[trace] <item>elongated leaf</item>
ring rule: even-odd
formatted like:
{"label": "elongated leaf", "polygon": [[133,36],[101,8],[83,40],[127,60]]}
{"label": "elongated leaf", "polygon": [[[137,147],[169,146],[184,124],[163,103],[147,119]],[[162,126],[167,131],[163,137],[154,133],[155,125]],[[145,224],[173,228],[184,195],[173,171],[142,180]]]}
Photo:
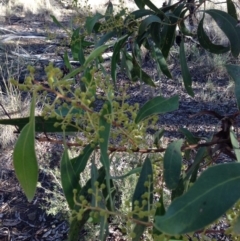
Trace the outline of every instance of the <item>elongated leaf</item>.
{"label": "elongated leaf", "polygon": [[[102,154],[104,153],[104,155],[107,154],[108,150],[108,145],[110,133],[111,125],[110,117],[111,118],[112,107],[110,101],[107,101],[105,102],[106,108],[103,108],[99,122],[99,128],[100,128],[99,132],[99,136],[101,140],[99,144],[100,145],[100,149]],[[109,169],[109,164],[105,167],[108,169]]]}
{"label": "elongated leaf", "polygon": [[[55,118],[50,118],[47,120],[44,119],[44,117],[38,116],[36,116],[35,119],[35,131],[38,132],[62,132],[62,130],[61,126],[55,127],[54,124],[60,121]],[[0,124],[3,125],[13,125],[18,127],[18,128],[20,132],[29,121],[29,118],[27,117],[25,118],[7,119],[0,120]],[[71,126],[67,126],[65,132],[76,132],[79,130],[75,127]],[[71,124],[75,124],[73,121]]]}
{"label": "elongated leaf", "polygon": [[79,60],[79,52],[81,48],[80,44],[81,40],[80,33],[79,35],[80,28],[76,28],[78,29],[73,30],[73,33],[71,37],[71,41],[70,46],[71,46],[71,50],[73,57],[74,60]]}
{"label": "elongated leaf", "polygon": [[163,216],[166,212],[164,204],[164,194],[163,190],[161,190],[159,202],[161,204],[157,209],[155,215],[159,216]]}
{"label": "elongated leaf", "polygon": [[140,172],[142,168],[143,167],[137,167],[139,168],[135,168],[130,171],[124,175],[120,176],[111,176],[111,179],[116,180],[121,179],[119,180],[124,179],[129,176],[133,174],[140,173]]}
{"label": "elongated leaf", "polygon": [[185,181],[189,179],[194,172],[196,172],[196,168],[198,170],[200,164],[203,160],[206,155],[207,151],[206,147],[200,147],[202,148],[198,148],[200,149],[198,150],[193,163],[187,172],[185,177],[184,180]]}
{"label": "elongated leaf", "polygon": [[84,67],[86,68],[89,64],[90,62],[99,57],[100,57],[100,55],[110,46],[106,45],[101,45],[103,46],[100,46],[93,50],[90,54],[86,59],[83,66]]}
{"label": "elongated leaf", "polygon": [[111,76],[113,80],[114,86],[116,82],[116,73],[117,63],[120,57],[120,52],[124,45],[124,44],[126,41],[128,37],[128,35],[126,35],[122,37],[115,43],[114,47],[113,52],[113,53],[111,61]]}
{"label": "elongated leaf", "polygon": [[240,163],[229,163],[227,164],[221,164],[211,167],[204,171],[193,186],[183,195],[172,202],[164,216],[156,216],[154,226],[161,231],[168,234],[175,235],[193,232],[197,230],[200,230],[222,216],[225,212],[233,206],[235,202],[239,200],[240,196]]}
{"label": "elongated leaf", "polygon": [[165,75],[169,78],[172,79],[172,77],[171,73],[168,68],[167,63],[160,49],[155,47],[154,48],[153,52],[155,56],[155,58],[157,61],[157,63],[159,66],[164,75]]}
{"label": "elongated leaf", "polygon": [[132,57],[128,52],[127,54],[127,50],[123,49],[122,48],[121,55],[122,53],[121,64],[121,71],[125,73],[126,73],[127,77],[132,80],[133,80],[131,75],[131,71],[133,68]]}
{"label": "elongated leaf", "polygon": [[126,51],[122,50],[124,51],[121,51],[123,55],[122,54],[121,64],[121,68],[122,72],[124,70],[128,78],[132,80],[132,81],[136,81],[139,79],[135,76],[136,79],[133,79],[131,75],[131,70],[133,69],[132,56],[130,61],[130,59],[128,59],[128,56],[130,55],[126,54]]}
{"label": "elongated leaf", "polygon": [[236,9],[234,4],[232,0],[227,0],[227,8],[228,14],[232,16],[235,20],[238,20]]}
{"label": "elongated leaf", "polygon": [[89,35],[90,34],[91,34],[93,30],[95,25],[100,19],[104,17],[103,15],[97,12],[93,17],[87,17],[85,25],[86,29]]}
{"label": "elongated leaf", "polygon": [[[98,175],[98,171],[96,166],[95,163],[92,163],[91,168],[91,189],[92,189],[94,194],[96,193],[97,186],[96,188],[95,184],[96,180],[97,182]],[[96,207],[98,207],[98,202],[96,198],[96,196],[97,195],[92,195],[91,206]],[[97,223],[99,221],[99,217],[98,219],[97,217],[98,220],[96,220]]]}
{"label": "elongated leaf", "polygon": [[124,24],[130,23],[128,22],[134,20],[135,20],[143,17],[148,15],[152,15],[156,12],[154,12],[148,9],[141,9],[139,10],[134,11],[129,15],[131,16],[129,16],[124,20]]}
{"label": "elongated leaf", "polygon": [[113,202],[112,198],[110,194],[111,192],[110,173],[110,162],[108,154],[108,145],[110,134],[111,126],[111,122],[112,106],[110,101],[108,100],[105,102],[106,108],[103,108],[101,112],[101,116],[99,122],[99,139],[100,137],[99,143],[101,154],[100,160],[105,169],[106,175],[106,177],[107,189],[110,196],[110,200],[111,210],[114,210]]}
{"label": "elongated leaf", "polygon": [[132,48],[132,55],[134,59],[137,63],[141,63],[142,61],[141,50],[140,46],[135,42],[137,41],[133,41],[131,45],[133,46],[131,46]]}
{"label": "elongated leaf", "polygon": [[164,178],[166,185],[168,189],[175,189],[177,186],[180,179],[181,170],[182,164],[182,160],[181,147],[183,143],[183,140],[179,140],[171,143],[168,147],[164,155],[164,163],[163,161],[164,167]]}
{"label": "elongated leaf", "polygon": [[137,45],[138,44],[140,46],[142,46],[145,42],[149,35],[148,31],[145,32],[141,35],[136,37],[135,41]]}
{"label": "elongated leaf", "polygon": [[[94,77],[94,73],[91,71],[92,69],[93,68],[89,67],[85,69],[84,74],[85,79],[84,83],[80,82],[80,87],[82,92],[86,92],[88,88],[88,98],[90,99],[91,97],[95,97],[96,92],[96,88],[94,80],[93,82]],[[78,120],[82,118],[77,118],[79,119],[77,120],[81,122],[81,120]],[[81,112],[84,113],[84,111]]]}
{"label": "elongated leaf", "polygon": [[186,26],[184,20],[185,13],[189,10],[187,9],[183,11],[182,11],[180,15],[181,20],[182,19],[179,23],[178,25],[179,27],[180,32],[184,35],[189,36],[193,36],[193,34]]}
{"label": "elongated leaf", "polygon": [[82,47],[84,48],[92,46],[94,46],[94,42],[89,42],[91,41],[84,40],[84,38],[82,38],[81,41]]}
{"label": "elongated leaf", "polygon": [[177,110],[179,106],[179,98],[178,96],[174,96],[168,99],[167,99],[163,97],[160,96],[156,97],[147,102],[139,111],[136,117],[135,122],[135,123],[139,123],[142,120],[154,114],[161,114],[172,111]]}
{"label": "elongated leaf", "polygon": [[149,0],[144,0],[144,2],[149,8],[153,10],[153,11],[159,13],[157,12],[162,11],[160,9]]}
{"label": "elongated leaf", "polygon": [[[134,205],[135,201],[139,201],[139,207],[143,207],[142,211],[149,211],[148,207],[152,205],[153,199],[153,171],[151,162],[148,156],[145,160],[135,189],[132,200],[132,206],[134,210]],[[146,228],[146,226],[140,224],[136,224],[134,229],[134,233],[137,235],[131,240],[135,241],[138,241]],[[142,202],[143,200],[142,195],[146,192],[148,193],[148,197],[147,201],[149,202],[149,205],[142,206]],[[141,218],[138,217],[138,215],[133,215],[133,217],[139,220],[147,222],[149,218],[145,216]],[[149,187],[144,186],[145,182],[149,182]]]}
{"label": "elongated leaf", "polygon": [[[92,178],[90,178],[87,182],[85,186],[84,185],[80,191],[80,194],[78,195],[83,195],[89,203],[91,203],[92,195],[88,193],[88,191],[93,185]],[[97,177],[97,182],[98,180],[99,184],[105,183],[106,172],[105,171],[104,167],[100,167],[102,168],[98,169],[98,173],[97,174],[93,174],[95,175],[93,179],[96,177]],[[75,208],[77,211],[80,207],[79,206],[75,206]]]}
{"label": "elongated leaf", "polygon": [[93,144],[88,144],[82,151],[78,156],[72,159],[71,158],[71,162],[73,166],[75,172],[79,179],[80,172],[81,173],[83,172],[90,157],[94,149],[95,148],[91,145]]}
{"label": "elongated leaf", "polygon": [[[74,60],[79,60],[82,66],[85,60],[84,53],[84,48],[95,45],[94,44],[94,43],[84,40],[84,36],[81,36],[80,33],[80,28],[76,28],[78,29],[73,30],[72,37],[71,35],[71,40],[70,44],[71,50]],[[70,70],[72,69],[70,68],[69,68]]]}
{"label": "elongated leaf", "polygon": [[[160,206],[157,207],[155,214],[155,216],[163,216],[165,213],[166,212],[163,200],[164,200],[164,195],[163,197],[164,193],[162,189],[161,191],[159,201]],[[154,227],[153,228],[153,236],[154,234],[157,235],[161,235],[159,234],[163,233]]]}
{"label": "elongated leaf", "polygon": [[13,162],[16,175],[19,182],[29,202],[33,200],[35,193],[37,184],[38,176],[38,166],[37,159],[35,151],[35,119],[34,115],[35,107],[35,93],[32,99],[30,111],[30,118],[29,123],[25,125],[20,134],[14,148],[13,155]]}
{"label": "elongated leaf", "polygon": [[62,106],[54,111],[63,118],[68,114],[83,114],[84,112],[83,110],[79,108],[75,108],[70,105],[69,104],[66,108],[66,106]]}
{"label": "elongated leaf", "polygon": [[[104,204],[106,209],[111,210],[109,211],[114,211],[114,209],[112,209],[111,204],[111,200],[114,200],[115,194],[116,196],[117,191],[112,180],[110,180],[110,191],[111,191],[109,195],[107,188],[106,190],[106,188],[102,190],[102,194],[105,201]],[[106,179],[104,184],[107,185]]]}
{"label": "elongated leaf", "polygon": [[197,137],[192,134],[188,129],[184,128],[180,128],[179,131],[185,135],[183,136],[185,136],[188,143],[191,144],[197,144],[200,140],[201,139]]}
{"label": "elongated leaf", "polygon": [[63,77],[62,80],[67,80],[75,76],[81,72],[83,72],[84,68],[84,66],[80,66],[82,67],[79,67],[73,70],[68,74]]}
{"label": "elongated leaf", "polygon": [[64,59],[64,63],[66,66],[68,70],[72,71],[72,67],[69,60],[67,52],[65,51],[63,58]]}
{"label": "elongated leaf", "polygon": [[[95,222],[98,223],[100,222],[100,228],[99,239],[103,241],[106,240],[106,236],[108,235],[109,231],[108,226],[108,222],[107,215],[103,215],[105,216],[99,216]],[[102,197],[101,198],[101,200],[96,199],[96,195],[92,195],[92,206],[95,207],[99,207],[99,208],[107,210],[104,197],[101,191],[99,189],[98,192],[98,196]],[[98,177],[97,169],[95,164],[93,162],[92,166],[91,175],[92,179],[91,181],[92,185],[93,193],[96,193],[96,188],[94,184]]]}
{"label": "elongated leaf", "polygon": [[91,154],[94,149],[91,145],[92,144],[90,144],[85,147],[80,155],[70,160],[68,154],[66,146],[61,161],[61,168],[60,166],[61,172],[61,180],[64,193],[65,196],[67,201],[70,208],[73,209],[74,205],[73,196],[73,190],[76,189],[77,191],[77,195],[78,195],[81,188],[79,182],[80,174],[85,168]]}
{"label": "elongated leaf", "polygon": [[[182,177],[180,180],[176,189],[172,191],[171,201],[178,197],[182,195],[186,189],[188,185],[189,182],[194,183],[196,180],[200,164],[204,159],[207,153],[206,147],[201,147],[197,152],[196,156],[195,157],[194,162],[187,172],[184,178]],[[187,183],[187,186],[186,185]]]}
{"label": "elongated leaf", "polygon": [[[154,11],[155,14],[162,19],[166,18],[165,19],[169,18],[166,16],[168,15],[164,13],[166,12],[165,10],[167,9],[163,10],[163,8],[159,8],[154,4],[153,3],[153,2],[149,0],[146,0],[144,1],[147,6]],[[170,10],[172,7],[169,8],[169,9]]]}
{"label": "elongated leaf", "polygon": [[166,22],[170,24],[171,25],[164,25],[161,36],[162,36],[161,42],[160,44],[160,48],[165,59],[167,59],[170,49],[172,46],[174,42],[175,38],[175,34],[177,22],[183,8],[184,8],[184,4],[179,4],[177,8],[173,11],[173,16],[169,17],[169,22]]}
{"label": "elongated leaf", "polygon": [[240,66],[236,65],[225,65],[226,68],[228,73],[232,78],[234,80],[235,86],[234,90],[238,108],[240,111]]}
{"label": "elongated leaf", "polygon": [[[157,47],[158,50],[159,48],[158,49],[159,45],[159,44],[161,41],[161,34],[162,24],[154,22],[154,23],[151,24],[150,29],[150,33],[152,38],[154,42]],[[151,50],[156,46],[152,46],[154,45],[152,43]],[[150,41],[147,43],[151,43]]]}
{"label": "elongated leaf", "polygon": [[220,45],[213,44],[205,32],[203,26],[204,18],[202,18],[198,26],[197,34],[199,42],[202,47],[208,51],[212,53],[219,54],[225,53],[229,51],[230,51],[230,46],[227,47]]}
{"label": "elongated leaf", "polygon": [[141,240],[141,236],[142,236],[146,228],[146,226],[140,224],[136,224],[133,230],[134,234],[135,232],[135,237],[131,239],[133,240],[131,241],[137,241]]}
{"label": "elongated leaf", "polygon": [[186,59],[185,54],[184,45],[184,41],[181,41],[180,48],[180,60],[182,75],[185,88],[187,92],[190,96],[194,97],[194,93],[192,89],[192,81],[190,73],[188,68]]}
{"label": "elongated leaf", "polygon": [[142,69],[137,61],[135,57],[133,57],[132,60],[133,67],[130,71],[131,75],[131,79],[134,81],[138,80],[139,79],[144,82],[144,83],[153,87],[155,87],[155,85],[151,77],[143,70]]}
{"label": "elongated leaf", "polygon": [[145,5],[145,4],[144,0],[134,0],[134,1],[139,9],[143,9]]}
{"label": "elongated leaf", "polygon": [[237,161],[240,162],[240,152],[239,143],[235,133],[231,130],[230,131],[230,137],[233,148],[234,151],[237,158]]}
{"label": "elongated leaf", "polygon": [[179,2],[177,2],[175,3],[171,5],[172,4],[167,4],[167,5],[162,7],[161,10],[166,13],[170,11],[171,9],[173,11],[179,4]]}
{"label": "elongated leaf", "polygon": [[109,32],[102,36],[100,40],[98,42],[96,46],[97,47],[101,46],[102,45],[110,39],[115,36],[116,36],[117,32],[117,31],[114,30],[114,31]]}
{"label": "elongated leaf", "polygon": [[223,11],[218,10],[214,9],[210,9],[212,10],[205,10],[204,12],[208,13],[215,21],[219,27],[225,34],[228,38],[231,44],[231,51],[233,56],[236,57],[239,55],[240,51],[240,44],[239,46],[240,38],[240,32],[238,27],[237,26],[238,23],[236,19],[235,19],[230,15]]}
{"label": "elongated leaf", "polygon": [[113,5],[111,1],[109,1],[107,5],[107,8],[105,12],[105,20],[108,21],[113,14]]}
{"label": "elongated leaf", "polygon": [[101,216],[100,225],[100,231],[99,238],[101,241],[105,241],[109,233],[109,225],[107,216],[105,215],[106,216]]}
{"label": "elongated leaf", "polygon": [[65,26],[60,23],[54,15],[50,15],[53,20],[54,23],[62,29],[64,29],[67,33],[68,31],[66,27],[65,29]]}
{"label": "elongated leaf", "polygon": [[138,34],[141,35],[145,32],[149,25],[151,25],[153,23],[162,23],[161,19],[155,15],[150,15],[141,22],[141,25],[140,25]]}
{"label": "elongated leaf", "polygon": [[185,189],[185,185],[186,181],[184,181],[182,177],[181,177],[176,188],[177,189],[172,190],[171,195],[171,200],[172,202],[175,198],[179,197],[184,193]]}
{"label": "elongated leaf", "polygon": [[82,39],[79,43],[79,44],[78,59],[81,65],[83,65],[85,62],[84,50],[83,49],[84,47],[83,46]]}
{"label": "elongated leaf", "polygon": [[164,128],[161,128],[161,129],[157,131],[154,135],[154,145],[157,147],[161,146],[160,145],[160,143],[159,143],[164,134],[165,131]]}
{"label": "elongated leaf", "polygon": [[[168,40],[167,36],[168,34],[169,29],[169,25],[166,25],[165,23],[161,29],[160,42],[155,43],[157,46],[158,47],[162,50],[161,51],[164,49],[165,41],[166,40]],[[170,24],[171,24],[170,20],[168,20],[167,23]],[[164,58],[167,59],[167,57],[168,56],[164,55]],[[154,37],[153,40],[155,39]],[[175,36],[175,33],[174,34]]]}
{"label": "elongated leaf", "polygon": [[115,19],[119,20],[121,18],[126,16],[127,12],[125,8],[120,10],[119,11],[119,12],[115,14]]}
{"label": "elongated leaf", "polygon": [[[64,194],[70,209],[73,209],[74,205],[73,195],[73,191],[76,187],[76,183],[77,185],[79,181],[79,176],[77,176],[73,167],[70,159],[68,155],[68,151],[66,147],[65,148],[61,161],[60,170],[61,168],[61,182]],[[79,190],[80,189],[80,185],[77,189]]]}
{"label": "elongated leaf", "polygon": [[[81,220],[77,220],[77,219],[75,214],[74,217],[70,224],[70,229],[68,235],[68,240],[70,241],[74,241],[78,240],[79,236],[79,231],[83,228],[84,224],[88,221],[90,212],[90,210],[88,210],[84,212],[84,214]],[[91,179],[89,179],[86,184],[80,191],[79,196],[81,195],[85,197],[88,202],[91,203],[92,195],[89,194],[88,191],[92,186],[91,183]],[[98,177],[97,181],[101,184],[104,182],[105,176],[106,175],[105,171],[103,167],[101,167],[98,171]],[[77,204],[74,208],[74,209],[78,213],[80,208]]]}

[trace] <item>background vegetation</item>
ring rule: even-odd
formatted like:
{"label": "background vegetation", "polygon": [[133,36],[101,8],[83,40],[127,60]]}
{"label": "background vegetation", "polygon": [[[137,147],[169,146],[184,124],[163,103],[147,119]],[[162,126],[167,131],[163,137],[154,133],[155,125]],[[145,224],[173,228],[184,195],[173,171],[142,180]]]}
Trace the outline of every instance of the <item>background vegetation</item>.
{"label": "background vegetation", "polygon": [[[109,228],[116,223],[125,238],[130,240],[188,240],[196,236],[200,237],[204,240],[209,234],[215,233],[210,226],[220,218],[225,219],[230,229],[224,231],[226,235],[231,234],[233,239],[238,239],[239,231],[239,147],[237,133],[233,131],[239,111],[224,116],[212,110],[205,110],[195,113],[192,117],[210,115],[218,119],[222,127],[209,138],[202,138],[194,135],[188,128],[183,127],[178,130],[184,138],[173,137],[171,142],[164,144],[164,129],[159,128],[159,116],[167,113],[176,111],[181,103],[181,96],[175,95],[166,96],[162,93],[155,93],[143,103],[131,102],[130,87],[135,86],[151,91],[167,77],[166,81],[176,80],[175,87],[182,88],[193,100],[195,93],[195,85],[192,78],[191,68],[198,66],[204,61],[221,76],[229,75],[233,81],[227,92],[218,93],[210,79],[206,82],[205,89],[211,96],[204,97],[202,101],[215,101],[214,95],[223,100],[228,95],[235,95],[237,108],[240,104],[239,93],[239,69],[238,62],[240,33],[237,10],[239,6],[233,1],[229,0],[220,6],[207,1],[184,1],[166,2],[157,7],[153,2],[136,0],[132,9],[129,5],[126,9],[123,1],[116,5],[110,1],[106,3],[104,11],[96,12],[87,3],[73,2],[71,6],[78,13],[73,16],[70,24],[66,25],[51,13],[50,5],[47,12],[39,10],[44,18],[47,14],[54,23],[65,31],[67,38],[61,42],[63,67],[55,66],[52,62],[45,66],[45,81],[38,81],[36,67],[30,65],[22,82],[12,74],[3,79],[3,90],[1,106],[5,115],[9,112],[24,114],[22,103],[28,103],[31,97],[29,117],[13,117],[0,120],[0,124],[14,126],[19,135],[13,149],[13,161],[16,175],[29,201],[33,201],[38,181],[38,169],[40,163],[37,158],[35,141],[43,141],[55,144],[61,144],[64,148],[60,165],[60,172],[48,170],[55,178],[55,188],[52,203],[52,213],[68,206],[70,227],[68,240],[77,240],[82,229],[87,225],[92,228],[95,239],[106,240],[109,234]],[[146,69],[144,64],[151,61],[155,64],[158,73],[157,82]],[[8,109],[4,101],[7,95],[7,102],[17,100],[20,104],[10,104],[18,109]],[[176,75],[171,65],[175,60],[179,65],[180,75]],[[14,140],[7,140],[2,134],[2,145],[7,146]],[[226,161],[219,163],[219,157],[224,153]],[[124,76],[124,81],[119,80],[118,76]],[[52,137],[52,132],[59,137]],[[11,5],[6,10],[13,9]],[[49,34],[49,39],[55,38]],[[61,193],[62,188],[65,199]]]}

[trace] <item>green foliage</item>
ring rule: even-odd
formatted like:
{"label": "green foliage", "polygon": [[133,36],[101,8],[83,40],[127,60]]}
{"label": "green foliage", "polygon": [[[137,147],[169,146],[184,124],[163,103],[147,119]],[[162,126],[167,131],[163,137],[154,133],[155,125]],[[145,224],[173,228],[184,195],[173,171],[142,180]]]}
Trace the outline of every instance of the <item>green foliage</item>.
{"label": "green foliage", "polygon": [[130,36],[127,35],[122,36],[124,37],[119,38],[117,42],[115,43],[114,48],[113,55],[111,61],[111,75],[114,85],[116,84],[117,64],[117,63],[119,60],[120,56],[120,52],[128,37]]}
{"label": "green foliage", "polygon": [[[58,121],[57,118],[50,118],[44,119],[44,117],[40,116],[35,116],[35,132],[53,132],[51,133],[58,132],[62,132],[62,130],[61,126],[55,126],[54,124]],[[17,126],[19,131],[23,131],[22,130],[29,122],[29,118],[18,118],[14,119],[4,119],[0,120],[0,124],[5,125],[10,125]],[[66,126],[65,132],[74,132],[78,129],[72,126],[68,126],[67,128]],[[62,112],[59,111],[58,114],[59,112],[62,116]],[[69,112],[69,110],[70,109],[65,109],[68,110],[67,112]],[[72,125],[74,125],[74,122],[72,122]]]}
{"label": "green foliage", "polygon": [[[80,231],[87,222],[99,225],[99,240],[106,240],[109,229],[109,216],[122,217],[131,240],[140,240],[150,230],[153,240],[182,240],[188,237],[183,235],[199,231],[215,221],[227,212],[239,200],[240,168],[238,163],[219,164],[209,167],[213,159],[212,155],[213,145],[225,143],[234,157],[231,151],[235,151],[236,158],[239,162],[239,146],[237,138],[230,128],[234,122],[230,122],[226,138],[218,139],[219,143],[213,142],[199,143],[200,138],[196,137],[185,127],[179,130],[186,138],[172,142],[166,149],[161,146],[160,140],[165,130],[156,130],[151,142],[146,138],[149,127],[156,126],[158,115],[178,110],[179,96],[167,98],[160,96],[153,97],[139,108],[139,104],[128,104],[127,85],[123,89],[118,82],[117,73],[122,70],[133,84],[138,81],[143,85],[155,86],[154,80],[142,69],[141,54],[143,46],[149,50],[151,55],[164,75],[172,79],[168,66],[168,57],[174,44],[177,24],[181,30],[179,56],[184,86],[189,96],[194,97],[191,74],[188,68],[184,46],[185,36],[197,37],[201,48],[215,54],[230,52],[233,57],[238,57],[240,50],[240,35],[235,6],[231,0],[227,1],[228,12],[212,9],[202,10],[204,15],[198,25],[197,36],[186,27],[184,20],[188,17],[189,7],[186,0],[158,8],[149,0],[134,0],[139,10],[129,13],[123,9],[115,14],[113,4],[109,1],[105,14],[98,13],[86,17],[84,25],[70,32],[66,30],[71,36],[70,43],[71,55],[65,52],[64,61],[69,73],[64,76],[59,69],[50,64],[46,67],[47,85],[36,82],[32,74],[27,77],[24,84],[13,83],[23,90],[45,96],[49,93],[53,94],[53,99],[46,98],[41,116],[34,117],[35,96],[33,99],[29,118],[0,120],[0,124],[17,126],[20,132],[14,151],[14,167],[19,181],[29,201],[33,200],[38,178],[38,166],[34,149],[35,141],[35,132],[52,133],[57,132],[63,135],[62,143],[65,147],[61,162],[61,181],[64,194],[71,212],[69,236],[70,241],[77,240]],[[112,175],[112,158],[115,152],[141,153],[144,157],[136,160],[138,164],[122,176]],[[129,210],[125,213],[115,202],[117,180],[124,180],[134,174],[138,182],[133,183],[134,193],[128,203]],[[210,15],[229,40],[229,46],[214,44],[204,29],[204,20],[205,14]],[[226,64],[227,71],[235,83],[235,94],[239,109],[240,103],[239,81],[240,71],[239,66]],[[102,54],[113,49],[109,74],[102,63]],[[91,164],[90,179],[82,185],[78,182],[81,176]],[[79,147],[81,152],[76,158],[70,158],[68,152],[72,145]],[[190,157],[190,149],[196,149],[192,164],[186,167],[182,157]],[[235,217],[234,231],[239,234],[239,217]],[[70,56],[81,65],[77,68],[71,67]],[[67,142],[64,134],[72,134],[75,142]],[[199,1],[199,6],[193,10],[198,10],[206,1]],[[55,23],[64,28],[54,16]],[[168,195],[169,199],[167,204],[163,199]],[[165,152],[163,159],[158,152]],[[207,168],[199,176],[202,167]],[[126,45],[131,45],[131,50],[127,49]],[[154,200],[155,193],[159,200]],[[93,36],[94,42],[88,40]]]}
{"label": "green foliage", "polygon": [[178,20],[182,11],[184,7],[184,4],[180,4],[172,11],[173,17],[170,13],[169,18],[166,18],[165,20],[167,24],[164,24],[161,37],[160,47],[162,51],[164,57],[167,58],[169,54],[170,49],[172,46],[174,42],[175,37],[175,33]]}
{"label": "green foliage", "polygon": [[131,57],[132,56],[125,52],[124,52],[126,60],[126,63],[129,63],[130,61],[130,64],[127,64],[126,67],[128,75],[128,76],[131,80],[135,82],[136,81],[139,79],[146,84],[151,86],[154,87],[155,87],[155,85],[153,81],[149,75],[144,71],[141,68],[135,56]]}
{"label": "green foliage", "polygon": [[232,0],[227,0],[227,10],[229,15],[231,15],[234,19],[238,20],[236,9],[234,3],[233,4]]}
{"label": "green foliage", "polygon": [[80,155],[74,158],[70,161],[68,154],[67,148],[65,146],[65,150],[62,157],[61,164],[61,177],[62,187],[69,206],[72,210],[74,206],[73,194],[73,190],[76,190],[78,195],[80,193],[81,187],[79,183],[79,177],[80,175],[84,170],[87,164],[89,158],[94,149],[91,145],[90,143],[89,145],[85,147]]}
{"label": "green foliage", "polygon": [[[142,169],[138,180],[136,186],[135,190],[133,194],[132,203],[132,207],[133,213],[138,213],[134,215],[133,214],[133,218],[140,220],[144,222],[148,222],[149,220],[149,215],[151,211],[151,207],[153,202],[153,172],[151,162],[149,158],[146,158],[142,167]],[[146,227],[145,225],[138,223],[137,223],[133,229],[133,233],[135,233],[135,237],[132,239],[136,241],[140,239]]]}
{"label": "green foliage", "polygon": [[178,183],[179,183],[181,171],[182,161],[181,147],[183,143],[183,140],[179,140],[170,144],[166,150],[164,157],[164,178],[166,185],[167,188],[171,190],[177,188]]}
{"label": "green foliage", "polygon": [[215,21],[218,25],[219,27],[224,33],[228,38],[231,45],[231,52],[234,57],[238,57],[240,51],[240,47],[238,43],[239,43],[240,39],[240,33],[237,25],[238,23],[238,21],[231,16],[225,12],[218,10],[206,10],[205,12],[211,16]]}
{"label": "green foliage", "polygon": [[190,96],[194,97],[194,94],[192,88],[192,81],[191,76],[189,70],[187,66],[187,62],[186,60],[184,46],[184,42],[182,41],[180,45],[180,59],[182,74],[183,79],[185,88],[187,92]]}
{"label": "green foliage", "polygon": [[[191,188],[183,195],[172,202],[164,216],[159,216],[155,217],[155,227],[165,233],[175,235],[188,233],[202,229],[220,217],[238,201],[240,197],[238,190],[240,186],[240,178],[239,173],[240,167],[239,163],[230,163],[226,164],[220,164],[214,167],[210,167],[204,172],[202,174]],[[224,200],[219,205],[212,200]],[[226,195],[227,191],[231,189],[231,195]]]}
{"label": "green foliage", "polygon": [[13,157],[14,168],[18,179],[26,195],[29,202],[33,200],[35,194],[38,178],[38,165],[35,150],[35,112],[35,92],[32,99],[30,112],[30,116],[29,123],[25,125],[21,132],[14,148]]}
{"label": "green foliage", "polygon": [[159,67],[163,74],[167,76],[168,78],[172,79],[172,76],[167,65],[166,59],[164,57],[160,49],[155,46],[153,46],[151,50],[152,55],[155,60],[156,60]]}
{"label": "green foliage", "polygon": [[198,38],[198,39],[201,45],[202,46],[207,50],[210,52],[217,54],[222,54],[228,52],[230,50],[230,46],[227,47],[220,45],[213,44],[206,33],[205,32],[203,27],[204,23],[204,17],[203,17],[200,22],[198,26],[198,32],[197,30]]}
{"label": "green foliage", "polygon": [[138,123],[144,119],[154,114],[161,114],[176,110],[177,108],[178,110],[178,96],[174,96],[168,99],[167,99],[160,96],[154,98],[149,101],[141,108],[137,114],[135,121],[137,123]]}

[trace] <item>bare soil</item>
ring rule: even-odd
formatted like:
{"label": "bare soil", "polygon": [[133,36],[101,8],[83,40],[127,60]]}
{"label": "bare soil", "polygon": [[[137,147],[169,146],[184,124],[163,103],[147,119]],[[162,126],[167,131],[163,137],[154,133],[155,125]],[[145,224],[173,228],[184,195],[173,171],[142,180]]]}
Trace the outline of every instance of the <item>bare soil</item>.
{"label": "bare soil", "polygon": [[[174,139],[184,137],[177,131],[181,127],[185,127],[198,136],[207,138],[220,130],[220,122],[216,118],[206,115],[202,115],[192,118],[188,117],[202,110],[213,110],[224,116],[237,112],[237,108],[233,93],[229,87],[230,83],[227,75],[215,66],[210,67],[208,54],[202,56],[200,61],[189,55],[189,66],[193,79],[194,98],[189,96],[186,92],[182,83],[180,67],[176,58],[177,54],[173,54],[169,61],[171,64],[171,69],[174,79],[170,80],[159,74],[155,67],[155,63],[151,61],[145,61],[144,66],[145,70],[155,78],[157,87],[158,88],[154,89],[137,84],[132,85],[129,89],[131,96],[129,100],[132,104],[136,102],[142,104],[154,96],[161,95],[168,97],[175,95],[179,95],[180,99],[180,106],[178,111],[161,116],[159,122],[159,128],[163,127],[166,131],[164,137],[164,142],[168,143]],[[38,188],[36,196],[30,204],[23,193],[15,176],[12,165],[11,152],[11,147],[9,147],[8,154],[4,152],[0,156],[0,240],[4,241],[17,240],[31,240],[58,241],[67,239],[68,224],[60,213],[54,216],[46,214],[45,210],[40,207],[49,205],[44,198],[47,195],[42,188]],[[59,46],[66,37],[65,32],[56,26],[49,17],[42,19],[33,16],[32,21],[19,15],[18,19],[2,19],[0,23],[0,39],[5,40],[4,49],[7,52],[9,59],[20,58],[30,64],[34,64],[37,69],[37,80],[44,80],[45,76],[43,70],[45,65],[51,61],[61,64],[65,46]],[[54,146],[39,144],[42,149],[42,157],[44,160],[44,153],[51,152],[54,157],[50,161],[49,165],[53,168],[59,166],[62,146]],[[64,8],[58,3],[54,1],[57,7],[62,9],[61,23],[67,27],[71,18],[72,11]],[[47,174],[44,170],[40,170],[39,181],[42,185],[51,189],[51,182],[53,177]],[[20,72],[16,72],[16,77],[20,82],[23,81],[27,72],[26,66],[21,68]],[[57,33],[57,38],[48,40],[50,29],[52,33]],[[113,233],[109,240],[123,240]],[[118,81],[126,82],[124,75],[120,74]],[[220,161],[229,161],[229,157],[223,156]],[[5,38],[13,36],[19,36],[18,38],[14,38],[10,41]],[[228,240],[227,237],[219,236],[219,240]],[[189,49],[193,48],[192,43],[189,43]],[[84,234],[78,240],[84,240]],[[29,38],[30,35],[39,37]],[[16,40],[18,43],[16,48]],[[223,224],[221,228],[225,228]]]}

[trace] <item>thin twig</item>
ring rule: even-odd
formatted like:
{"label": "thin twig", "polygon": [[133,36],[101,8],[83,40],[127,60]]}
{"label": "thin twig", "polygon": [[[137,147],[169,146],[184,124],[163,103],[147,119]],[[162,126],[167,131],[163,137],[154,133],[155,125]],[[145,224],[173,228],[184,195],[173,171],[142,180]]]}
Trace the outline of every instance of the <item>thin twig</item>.
{"label": "thin twig", "polygon": [[[58,97],[67,101],[68,102],[72,102],[72,99],[63,95],[57,91],[50,88],[44,86],[38,82],[36,81],[34,81],[35,84],[40,85],[41,85],[41,88],[46,91],[49,92],[53,93],[54,94]],[[79,102],[76,103],[77,107],[78,107],[82,109],[91,113],[95,112],[94,111],[86,106],[82,104]]]}
{"label": "thin twig", "polygon": [[[128,151],[132,152],[145,154],[148,153],[158,153],[165,152],[166,150],[166,148],[155,148],[139,149],[141,148],[130,149],[126,147],[109,147],[108,149],[110,153],[117,152],[128,152]],[[202,143],[191,145],[186,145],[181,148],[181,151],[190,150],[196,149],[200,147],[207,147],[218,144],[224,143],[230,140],[228,140],[222,139],[224,140],[219,140],[210,142]],[[40,142],[49,142],[57,144],[63,144],[65,143],[61,140],[51,139],[48,137],[36,137],[36,139]],[[84,146],[78,143],[72,142],[66,142],[66,145],[70,147],[78,146],[80,147],[84,147]]]}

